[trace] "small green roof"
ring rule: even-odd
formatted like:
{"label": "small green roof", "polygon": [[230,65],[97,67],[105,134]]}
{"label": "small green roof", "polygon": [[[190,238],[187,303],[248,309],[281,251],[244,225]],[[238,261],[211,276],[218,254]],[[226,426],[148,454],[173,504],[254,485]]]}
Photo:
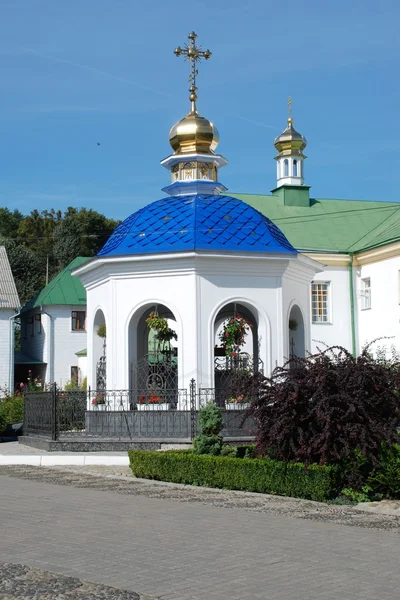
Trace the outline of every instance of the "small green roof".
{"label": "small green roof", "polygon": [[79,357],[86,357],[87,355],[87,349],[83,349],[83,350],[76,352],[75,355]]}
{"label": "small green roof", "polygon": [[90,259],[87,257],[77,257],[62,271],[36,296],[32,299],[22,308],[21,312],[43,305],[86,305],[86,292],[82,284],[78,278],[71,275],[71,271]]}
{"label": "small green roof", "polygon": [[231,195],[251,205],[273,221],[282,231],[294,247],[301,251],[330,252],[345,253],[356,252],[380,246],[400,240],[400,202],[380,202],[345,200],[319,199],[310,198],[310,206],[300,206],[284,205],[281,198],[276,195],[261,195],[235,194]]}
{"label": "small green roof", "polygon": [[14,363],[17,365],[25,364],[28,365],[42,365],[47,364],[44,362],[33,358],[20,352],[15,352],[14,355]]}

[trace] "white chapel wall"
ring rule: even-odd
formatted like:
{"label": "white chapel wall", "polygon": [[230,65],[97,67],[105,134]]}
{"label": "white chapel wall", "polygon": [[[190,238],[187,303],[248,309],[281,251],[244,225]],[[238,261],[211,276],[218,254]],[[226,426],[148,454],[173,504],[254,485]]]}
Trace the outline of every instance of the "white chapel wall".
{"label": "white chapel wall", "polygon": [[10,360],[13,360],[13,357],[10,357],[10,326],[9,317],[13,316],[16,312],[12,309],[1,309],[0,312],[0,397],[2,397],[3,390],[9,386],[10,368]]}

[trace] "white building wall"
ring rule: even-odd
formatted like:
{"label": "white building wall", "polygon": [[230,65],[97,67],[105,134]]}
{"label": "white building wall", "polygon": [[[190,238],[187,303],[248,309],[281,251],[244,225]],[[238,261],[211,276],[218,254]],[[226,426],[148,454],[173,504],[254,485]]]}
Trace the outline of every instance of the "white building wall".
{"label": "white building wall", "polygon": [[[311,336],[312,340],[311,347],[313,353],[318,351],[318,347],[325,349],[324,344],[331,346],[335,345],[342,346],[351,352],[352,348],[351,320],[350,299],[350,292],[349,269],[346,267],[330,267],[326,266],[324,271],[315,275],[314,281],[325,281],[330,282],[329,304],[330,310],[330,319],[328,323],[311,323]],[[323,344],[318,344],[318,342],[323,342]],[[311,288],[309,292],[311,294]]]}
{"label": "white building wall", "polygon": [[[387,336],[393,339],[378,341],[371,349],[375,349],[379,346],[385,346],[389,349],[393,344],[400,352],[400,280],[399,276],[400,270],[400,257],[394,257],[385,260],[361,266],[357,270],[357,290],[356,299],[359,327],[359,339],[360,347],[377,338]],[[371,309],[362,309],[361,281],[365,278],[371,278]]]}
{"label": "white building wall", "polygon": [[26,336],[22,335],[21,342],[22,352],[35,359],[41,360],[47,364],[45,378],[46,384],[55,382],[62,387],[71,379],[71,366],[78,366],[78,358],[75,353],[85,348],[87,335],[85,331],[72,331],[71,312],[75,310],[79,311],[86,310],[85,306],[62,305],[64,306],[45,306],[41,316],[41,332],[34,318],[34,314],[39,314],[40,310],[32,310],[24,315],[24,320],[33,316],[34,333],[31,332],[31,326],[27,326]]}
{"label": "white building wall", "polygon": [[12,368],[11,360],[12,362],[15,358],[10,356],[10,322],[9,318],[16,314],[13,309],[1,309],[0,312],[0,397],[3,397],[5,390],[9,388],[10,380],[10,367]]}

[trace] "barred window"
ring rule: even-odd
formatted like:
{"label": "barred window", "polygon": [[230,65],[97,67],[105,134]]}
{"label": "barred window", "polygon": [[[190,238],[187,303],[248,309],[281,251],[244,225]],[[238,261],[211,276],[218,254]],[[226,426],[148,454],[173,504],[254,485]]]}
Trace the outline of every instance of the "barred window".
{"label": "barred window", "polygon": [[72,325],[71,326],[73,331],[84,331],[85,329],[86,312],[84,311],[72,311],[71,316]]}
{"label": "barred window", "polygon": [[312,323],[330,323],[330,300],[329,296],[330,288],[330,282],[312,282],[311,296],[312,304]]}
{"label": "barred window", "polygon": [[370,309],[371,307],[371,279],[369,278],[363,278],[365,279],[361,279],[361,294],[360,292],[361,300],[361,309],[363,310]]}

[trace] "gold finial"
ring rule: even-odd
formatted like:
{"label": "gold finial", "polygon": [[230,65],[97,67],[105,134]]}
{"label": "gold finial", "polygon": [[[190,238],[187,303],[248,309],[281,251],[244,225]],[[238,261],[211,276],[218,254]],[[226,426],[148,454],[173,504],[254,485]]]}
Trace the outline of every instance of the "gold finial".
{"label": "gold finial", "polygon": [[203,58],[207,60],[211,57],[212,53],[208,50],[202,51],[200,46],[196,46],[196,41],[197,35],[193,30],[188,37],[190,41],[183,49],[178,46],[174,51],[175,55],[178,56],[183,55],[186,60],[190,61],[190,74],[188,80],[191,85],[189,89],[190,93],[189,97],[191,104],[191,113],[193,114],[197,113],[196,105],[197,97],[196,77],[198,73],[196,64]]}
{"label": "gold finial", "polygon": [[293,123],[292,112],[292,98],[290,95],[288,98],[288,122],[289,124]]}

